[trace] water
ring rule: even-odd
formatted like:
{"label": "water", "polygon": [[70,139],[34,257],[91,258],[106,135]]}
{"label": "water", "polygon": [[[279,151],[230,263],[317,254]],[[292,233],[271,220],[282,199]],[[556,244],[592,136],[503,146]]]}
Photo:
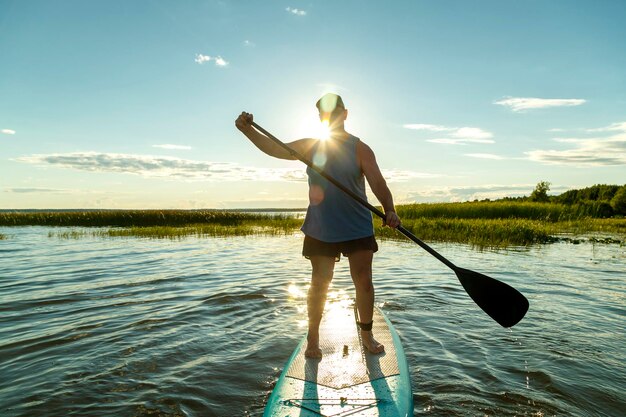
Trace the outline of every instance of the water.
{"label": "water", "polygon": [[[310,264],[300,256],[301,236],[171,240],[85,238],[66,240],[48,237],[49,227],[0,228],[9,239],[0,241],[0,414],[4,416],[261,416],[266,399],[284,364],[305,331],[306,316],[305,297]],[[480,252],[463,245],[432,245],[455,263],[508,282],[529,297],[531,308],[525,319],[511,330],[501,328],[473,304],[450,270],[412,243],[382,241],[375,261],[376,298],[401,335],[411,369],[416,415],[433,416],[475,415],[584,416],[625,416],[626,358],[624,320],[626,309],[626,248],[617,245],[557,244],[526,249]],[[331,299],[353,295],[345,259],[337,265]]]}

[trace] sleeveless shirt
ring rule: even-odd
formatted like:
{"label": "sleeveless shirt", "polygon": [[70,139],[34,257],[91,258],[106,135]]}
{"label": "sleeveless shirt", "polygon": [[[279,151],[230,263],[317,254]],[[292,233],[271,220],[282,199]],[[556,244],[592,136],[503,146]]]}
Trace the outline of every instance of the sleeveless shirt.
{"label": "sleeveless shirt", "polygon": [[[374,235],[372,216],[370,211],[308,166],[307,171],[309,187],[309,204],[304,222],[301,229],[306,235],[325,242],[339,242],[357,239]],[[331,139],[327,141],[318,141],[313,148],[313,164],[323,170],[333,178],[366,201],[365,178],[357,159],[356,148],[360,138],[350,135],[344,139]]]}

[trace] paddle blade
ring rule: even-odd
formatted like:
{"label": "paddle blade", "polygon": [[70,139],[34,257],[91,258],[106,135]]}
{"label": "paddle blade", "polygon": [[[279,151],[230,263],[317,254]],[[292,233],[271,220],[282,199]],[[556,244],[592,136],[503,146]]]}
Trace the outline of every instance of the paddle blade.
{"label": "paddle blade", "polygon": [[528,300],[518,291],[509,285],[480,273],[466,269],[457,267],[455,272],[459,280],[466,291],[476,304],[492,318],[502,326],[507,328],[515,325],[522,319],[528,310],[529,306]]}

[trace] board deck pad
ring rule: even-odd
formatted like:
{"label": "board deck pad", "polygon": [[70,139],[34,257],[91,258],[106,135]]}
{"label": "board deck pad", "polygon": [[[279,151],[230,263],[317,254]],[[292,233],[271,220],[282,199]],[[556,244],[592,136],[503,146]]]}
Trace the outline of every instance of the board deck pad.
{"label": "board deck pad", "polygon": [[285,376],[315,383],[335,389],[340,389],[399,374],[398,360],[389,328],[379,309],[374,308],[374,316],[373,333],[376,340],[385,346],[385,351],[380,354],[372,354],[363,347],[360,341],[360,333],[353,308],[342,308],[325,311],[320,328],[320,347],[323,355],[321,359],[305,358],[306,343],[302,344],[290,366],[285,372]]}

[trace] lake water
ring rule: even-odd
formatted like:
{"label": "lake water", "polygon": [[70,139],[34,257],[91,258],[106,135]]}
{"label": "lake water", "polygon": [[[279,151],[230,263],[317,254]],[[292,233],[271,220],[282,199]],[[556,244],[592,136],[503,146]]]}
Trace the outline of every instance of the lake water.
{"label": "lake water", "polygon": [[[9,239],[0,241],[0,416],[261,416],[265,401],[289,356],[306,330],[306,292],[310,264],[300,256],[301,236],[170,240],[86,238],[66,240],[48,237],[49,227],[5,228],[0,229]],[[520,250],[478,251],[464,245],[436,244],[432,246],[458,265],[506,281],[528,297],[531,307],[525,319],[511,330],[499,327],[470,300],[450,270],[412,243],[382,241],[374,265],[377,301],[398,330],[407,353],[412,376],[416,415],[433,416],[473,415],[582,416],[626,416],[626,246],[559,243]],[[354,295],[345,258],[337,265],[330,303]]]}

